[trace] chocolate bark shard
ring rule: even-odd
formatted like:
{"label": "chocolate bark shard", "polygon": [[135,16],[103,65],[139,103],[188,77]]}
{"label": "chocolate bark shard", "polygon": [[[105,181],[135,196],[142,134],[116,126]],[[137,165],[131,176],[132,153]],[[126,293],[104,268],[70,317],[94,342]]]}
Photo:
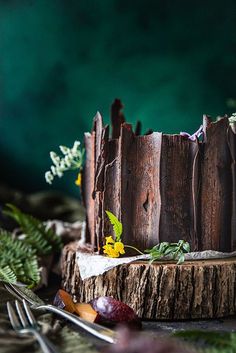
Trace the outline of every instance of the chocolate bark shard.
{"label": "chocolate bark shard", "polygon": [[236,249],[236,131],[233,127],[229,127],[228,132],[228,138],[229,148],[231,156],[231,161],[232,181],[232,212],[231,229],[231,233],[232,237],[231,242],[232,249]]}
{"label": "chocolate bark shard", "polygon": [[196,211],[196,191],[198,180],[196,153],[198,153],[198,146],[197,142],[188,139],[179,135],[166,135],[164,134],[162,138],[160,170],[160,195],[161,199],[160,222],[160,241],[177,242],[182,239],[190,243],[191,249],[194,250],[197,248],[197,237],[195,223]]}
{"label": "chocolate bark shard", "polygon": [[124,226],[123,239],[124,243],[136,246],[141,249],[144,249],[153,246],[159,242],[159,226],[160,206],[159,183],[160,150],[162,135],[161,133],[155,133],[145,136],[134,136],[131,125],[122,124],[121,135],[119,146],[121,162],[121,220]]}
{"label": "chocolate bark shard", "polygon": [[123,112],[122,113],[123,105],[120,99],[115,99],[111,107],[111,113],[112,131],[112,139],[114,139],[119,138],[120,134],[121,125],[125,122],[125,118]]}
{"label": "chocolate bark shard", "polygon": [[223,118],[216,122],[208,124],[205,130],[206,141],[203,145],[202,159],[201,164],[201,215],[199,220],[201,227],[201,244],[200,249],[207,249],[223,251],[229,251],[232,249],[231,230],[232,204],[232,193],[232,176],[231,165],[232,159],[230,153],[228,142],[228,135],[229,123],[227,118]]}
{"label": "chocolate bark shard", "polygon": [[86,158],[83,173],[83,181],[82,183],[84,204],[86,209],[86,242],[90,242],[95,247],[95,236],[94,213],[94,200],[93,196],[95,177],[95,132],[90,133],[84,133],[84,141],[86,154]]}
{"label": "chocolate bark shard", "polygon": [[113,228],[108,218],[105,213],[106,209],[111,212],[119,219],[120,219],[121,208],[120,203],[120,185],[121,181],[120,166],[120,161],[119,148],[118,150],[119,143],[118,139],[109,141],[109,150],[108,163],[105,167],[104,180],[104,194],[103,211],[103,215],[102,231],[105,237],[107,235],[113,234]]}

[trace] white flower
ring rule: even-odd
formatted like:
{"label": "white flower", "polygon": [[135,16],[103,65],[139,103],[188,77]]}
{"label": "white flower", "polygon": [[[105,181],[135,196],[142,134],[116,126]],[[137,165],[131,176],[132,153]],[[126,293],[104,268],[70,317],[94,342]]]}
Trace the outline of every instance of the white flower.
{"label": "white flower", "polygon": [[57,168],[55,166],[51,166],[51,171],[54,176],[57,175]]}
{"label": "white flower", "polygon": [[59,170],[60,168],[63,172],[63,170],[67,169],[66,166],[65,160],[63,159],[62,158],[60,163]]}
{"label": "white flower", "polygon": [[57,175],[60,179],[63,175],[63,172],[59,167],[56,169]]}
{"label": "white flower", "polygon": [[68,146],[60,145],[59,147],[63,155],[57,155],[55,152],[51,151],[50,154],[51,159],[53,163],[53,164],[50,171],[46,172],[45,177],[47,182],[51,184],[54,178],[54,176],[62,177],[65,171],[69,170],[73,170],[77,169],[79,173],[80,172],[83,162],[83,152],[80,147],[80,143],[79,141],[75,141],[72,148],[66,147]]}
{"label": "white flower", "polygon": [[72,163],[70,162],[72,162],[71,157],[70,159],[68,155],[66,155],[64,160],[67,167],[70,168]]}
{"label": "white flower", "polygon": [[75,141],[73,147],[70,152],[71,152],[72,155],[76,157],[77,155],[78,157],[78,149],[80,145],[80,141]]}
{"label": "white flower", "polygon": [[70,150],[67,155],[70,160],[73,160],[75,156],[72,154],[71,150]]}
{"label": "white flower", "polygon": [[69,148],[65,146],[61,145],[59,147],[62,153],[65,155],[69,152]]}
{"label": "white flower", "polygon": [[54,178],[54,177],[50,171],[47,171],[45,174],[45,178],[47,183],[52,184],[52,182]]}
{"label": "white flower", "polygon": [[52,161],[56,166],[59,165],[60,161],[60,158],[55,152],[51,151],[50,153],[50,157]]}

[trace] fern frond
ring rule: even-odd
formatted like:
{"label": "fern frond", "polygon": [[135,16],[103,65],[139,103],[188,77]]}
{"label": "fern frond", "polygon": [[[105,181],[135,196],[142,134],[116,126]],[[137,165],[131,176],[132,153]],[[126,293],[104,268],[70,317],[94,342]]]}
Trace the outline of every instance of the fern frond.
{"label": "fern frond", "polygon": [[[21,240],[13,238],[11,233],[4,230],[0,229],[0,268],[1,270],[0,279],[13,283],[20,281],[31,286],[38,283],[40,279],[40,274],[37,257],[36,258],[35,250],[28,244]],[[4,269],[8,269],[7,273]]]}
{"label": "fern frond", "polygon": [[28,244],[35,249],[38,255],[47,255],[54,251],[59,251],[62,247],[61,239],[55,233],[52,229],[46,229],[46,226],[40,221],[34,217],[30,215],[26,214],[22,212],[15,206],[11,204],[6,204],[7,208],[3,211],[5,215],[7,215],[14,219],[18,224],[20,226],[21,230],[25,235],[24,241]]}
{"label": "fern frond", "polygon": [[105,211],[109,219],[111,224],[113,225],[113,229],[116,237],[116,241],[118,241],[122,238],[121,237],[123,231],[123,227],[122,224],[115,215],[111,212],[106,210],[107,211]]}
{"label": "fern frond", "polygon": [[0,281],[6,282],[9,283],[16,283],[17,281],[17,277],[13,270],[8,266],[1,267],[0,265]]}
{"label": "fern frond", "polygon": [[24,275],[22,275],[20,280],[24,283],[29,284],[30,287],[32,287],[40,282],[40,270],[38,265],[38,261],[36,256],[34,256],[31,258],[24,262],[23,271],[24,269]]}

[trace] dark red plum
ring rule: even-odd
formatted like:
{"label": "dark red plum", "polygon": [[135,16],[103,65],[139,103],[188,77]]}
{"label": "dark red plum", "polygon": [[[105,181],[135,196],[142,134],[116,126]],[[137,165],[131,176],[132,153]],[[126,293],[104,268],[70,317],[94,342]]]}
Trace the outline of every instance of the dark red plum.
{"label": "dark red plum", "polygon": [[103,321],[107,323],[123,323],[138,327],[142,324],[140,320],[136,314],[133,309],[126,304],[111,297],[105,296],[104,296],[93,299],[90,303],[95,311],[99,314],[101,321]]}

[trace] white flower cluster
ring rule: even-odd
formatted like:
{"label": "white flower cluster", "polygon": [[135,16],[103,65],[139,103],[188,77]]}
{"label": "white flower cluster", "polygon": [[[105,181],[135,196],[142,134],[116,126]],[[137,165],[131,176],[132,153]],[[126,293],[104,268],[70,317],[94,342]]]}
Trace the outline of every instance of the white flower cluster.
{"label": "white flower cluster", "polygon": [[84,153],[83,149],[81,149],[79,141],[75,141],[73,147],[71,148],[64,146],[59,146],[60,149],[63,155],[61,156],[57,155],[55,152],[51,151],[50,153],[50,157],[53,163],[53,164],[50,169],[50,170],[45,173],[45,178],[47,183],[52,184],[52,182],[55,176],[62,177],[65,171],[78,169],[79,170],[81,169],[83,161],[83,157]]}

